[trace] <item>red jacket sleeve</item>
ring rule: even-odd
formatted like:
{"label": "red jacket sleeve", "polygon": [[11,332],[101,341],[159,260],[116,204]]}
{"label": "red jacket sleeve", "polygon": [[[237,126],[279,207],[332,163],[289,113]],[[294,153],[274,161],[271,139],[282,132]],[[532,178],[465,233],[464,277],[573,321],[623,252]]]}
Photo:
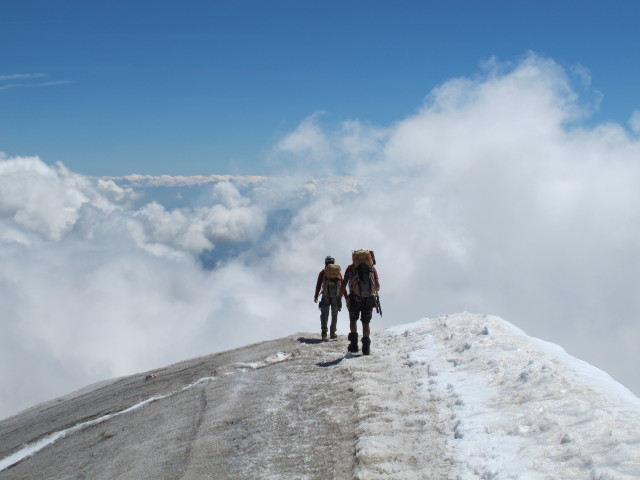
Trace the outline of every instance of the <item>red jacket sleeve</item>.
{"label": "red jacket sleeve", "polygon": [[[341,273],[340,275],[341,293],[343,294],[346,299],[347,297],[346,288],[346,284],[344,279],[343,278]],[[340,293],[339,292],[338,297],[340,297]]]}
{"label": "red jacket sleeve", "polygon": [[320,290],[322,286],[322,284],[324,280],[324,270],[321,270],[318,276],[317,282],[315,290],[314,298],[318,298]]}
{"label": "red jacket sleeve", "polygon": [[374,266],[372,269],[373,273],[374,281],[376,288],[376,290],[380,290],[380,286],[378,274]]}
{"label": "red jacket sleeve", "polygon": [[349,265],[346,270],[344,278],[341,284],[341,293],[346,299],[347,297],[347,285],[352,275],[352,265]]}

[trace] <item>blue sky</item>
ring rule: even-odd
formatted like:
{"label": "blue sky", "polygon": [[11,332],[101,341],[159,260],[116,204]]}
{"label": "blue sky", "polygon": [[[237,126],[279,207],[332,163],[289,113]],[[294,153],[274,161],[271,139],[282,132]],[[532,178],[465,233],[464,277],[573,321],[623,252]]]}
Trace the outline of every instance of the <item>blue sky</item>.
{"label": "blue sky", "polygon": [[592,82],[582,90],[586,102],[599,105],[587,123],[617,122],[623,125],[640,106],[640,3],[633,1],[335,1],[309,2],[286,0],[183,1],[1,0],[0,5],[0,151],[10,155],[37,155],[48,164],[60,161],[73,170],[90,175],[163,174],[269,174],[272,168],[265,159],[273,145],[312,113],[325,112],[325,121],[336,122],[351,119],[386,127],[415,112],[432,89],[454,77],[479,75],[482,63],[494,57],[503,62],[516,62],[530,51],[552,59],[576,75],[575,82],[580,85],[587,71]]}

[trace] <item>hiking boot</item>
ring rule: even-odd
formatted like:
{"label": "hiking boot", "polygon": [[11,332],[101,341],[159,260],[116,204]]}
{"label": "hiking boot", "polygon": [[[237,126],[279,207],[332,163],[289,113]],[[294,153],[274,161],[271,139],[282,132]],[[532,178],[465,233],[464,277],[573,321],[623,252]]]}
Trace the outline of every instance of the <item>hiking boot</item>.
{"label": "hiking boot", "polygon": [[331,339],[335,339],[337,338],[337,334],[335,332],[331,332],[333,333],[330,333],[330,337]]}
{"label": "hiking boot", "polygon": [[327,337],[327,330],[326,328],[322,328],[322,332],[321,333],[322,339],[326,339]]}
{"label": "hiking boot", "polygon": [[356,333],[349,333],[348,338],[350,342],[348,346],[348,352],[352,353],[356,353],[359,351],[358,342],[358,334]]}
{"label": "hiking boot", "polygon": [[362,351],[363,355],[369,355],[370,353],[370,345],[371,341],[369,337],[363,337],[362,340]]}

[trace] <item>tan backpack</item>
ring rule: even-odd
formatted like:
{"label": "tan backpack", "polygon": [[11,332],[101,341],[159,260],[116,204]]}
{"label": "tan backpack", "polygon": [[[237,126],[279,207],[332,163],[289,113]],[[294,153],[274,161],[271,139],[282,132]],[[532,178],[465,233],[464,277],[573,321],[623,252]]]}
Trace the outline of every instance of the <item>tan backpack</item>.
{"label": "tan backpack", "polygon": [[354,267],[358,267],[361,263],[366,263],[371,269],[375,264],[375,256],[373,251],[361,249],[362,250],[356,250],[352,252],[352,263]]}
{"label": "tan backpack", "polygon": [[375,296],[377,293],[373,271],[373,267],[375,264],[375,256],[373,251],[361,249],[357,250],[352,253],[352,267],[353,271],[349,283],[349,287],[350,293],[363,297]]}
{"label": "tan backpack", "polygon": [[339,295],[341,284],[340,280],[341,274],[341,269],[340,265],[332,264],[327,264],[324,270],[324,280],[322,290],[322,295],[331,298],[340,296]]}

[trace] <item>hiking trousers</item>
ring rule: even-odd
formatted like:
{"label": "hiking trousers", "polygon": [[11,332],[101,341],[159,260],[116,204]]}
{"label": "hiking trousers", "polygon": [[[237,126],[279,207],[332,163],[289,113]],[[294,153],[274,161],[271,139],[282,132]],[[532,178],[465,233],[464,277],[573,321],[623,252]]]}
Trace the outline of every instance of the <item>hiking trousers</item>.
{"label": "hiking trousers", "polygon": [[349,300],[349,316],[351,322],[360,320],[364,323],[370,323],[373,315],[373,311],[374,297],[361,297],[354,295],[350,295]]}
{"label": "hiking trousers", "polygon": [[339,305],[338,299],[330,299],[323,296],[319,304],[319,307],[321,312],[320,317],[322,330],[326,330],[328,324],[329,314],[331,311],[330,333],[335,333],[337,328],[337,324],[338,314],[341,305]]}

